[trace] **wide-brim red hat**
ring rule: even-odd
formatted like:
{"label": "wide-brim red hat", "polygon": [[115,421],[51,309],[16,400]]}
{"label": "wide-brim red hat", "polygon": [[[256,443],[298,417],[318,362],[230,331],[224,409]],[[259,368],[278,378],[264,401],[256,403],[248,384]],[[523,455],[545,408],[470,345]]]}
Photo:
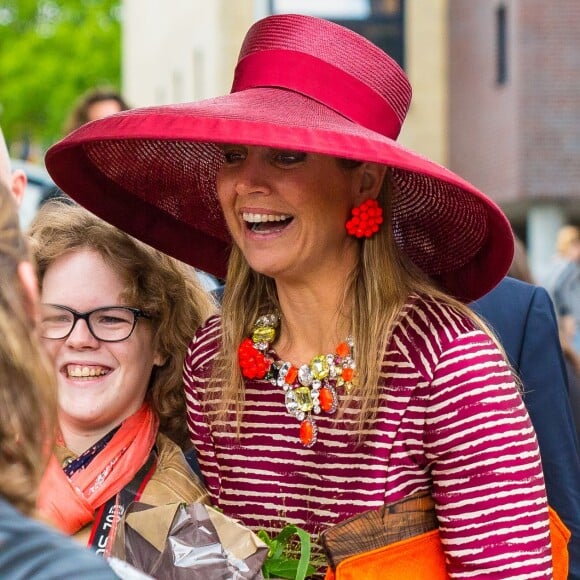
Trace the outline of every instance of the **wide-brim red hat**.
{"label": "wide-brim red hat", "polygon": [[85,125],[50,148],[45,159],[48,171],[62,190],[93,213],[147,243],[202,270],[224,278],[231,241],[216,194],[216,174],[224,159],[218,143],[235,143],[305,151],[390,165],[394,183],[393,228],[398,246],[417,265],[453,295],[464,301],[474,300],[491,290],[508,271],[513,255],[513,234],[509,223],[499,208],[475,187],[447,169],[395,142],[410,104],[411,90],[404,72],[386,53],[359,35],[330,21],[303,15],[276,15],[264,19],[251,26],[242,47],[230,95],[192,103],[133,109]]}

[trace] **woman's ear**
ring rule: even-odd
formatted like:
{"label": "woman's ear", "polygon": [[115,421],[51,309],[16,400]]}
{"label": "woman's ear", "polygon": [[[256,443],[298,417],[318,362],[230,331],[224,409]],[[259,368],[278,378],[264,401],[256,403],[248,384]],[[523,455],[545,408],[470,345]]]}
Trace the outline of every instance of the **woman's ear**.
{"label": "woman's ear", "polygon": [[157,350],[155,353],[153,362],[154,366],[156,366],[161,367],[165,365],[167,361],[168,356],[164,356]]}
{"label": "woman's ear", "polygon": [[381,189],[388,168],[384,165],[366,162],[359,167],[360,174],[359,189],[357,193],[357,205],[368,199],[377,199]]}
{"label": "woman's ear", "polygon": [[35,325],[38,324],[40,316],[39,303],[39,292],[37,276],[31,262],[27,261],[23,261],[18,264],[17,271],[24,293],[24,304],[27,312],[31,320]]}
{"label": "woman's ear", "polygon": [[26,188],[27,183],[27,179],[26,175],[23,170],[14,170],[11,176],[11,192],[13,196],[16,201],[18,206],[20,206],[22,202]]}

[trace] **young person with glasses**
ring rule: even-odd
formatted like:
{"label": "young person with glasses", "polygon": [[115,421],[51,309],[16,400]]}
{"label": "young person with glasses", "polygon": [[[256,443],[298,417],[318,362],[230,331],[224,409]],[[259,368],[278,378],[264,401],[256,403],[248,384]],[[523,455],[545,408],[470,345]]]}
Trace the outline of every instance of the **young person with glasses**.
{"label": "young person with glasses", "polygon": [[199,285],[190,269],[102,221],[80,207],[52,201],[42,208],[32,225],[30,232],[41,285],[40,337],[53,362],[57,374],[59,434],[48,469],[41,483],[39,503],[43,515],[64,532],[75,535],[100,553],[105,553],[112,519],[121,515],[129,503],[137,500],[153,506],[176,502],[206,501],[206,490],[187,465],[182,451],[188,443],[184,396],[181,377],[185,349],[191,334],[213,310],[212,301]]}

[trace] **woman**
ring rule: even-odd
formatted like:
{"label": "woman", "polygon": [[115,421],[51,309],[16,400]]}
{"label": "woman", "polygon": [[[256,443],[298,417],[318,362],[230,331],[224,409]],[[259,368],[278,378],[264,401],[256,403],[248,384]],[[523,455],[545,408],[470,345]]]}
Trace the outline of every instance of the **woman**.
{"label": "woman", "polygon": [[25,578],[46,580],[78,576],[88,579],[112,579],[117,577],[103,561],[51,529],[34,521],[38,485],[48,458],[47,442],[52,440],[56,414],[56,381],[50,364],[43,352],[35,330],[38,304],[38,288],[24,239],[20,231],[16,204],[8,186],[9,173],[3,173],[2,168],[7,167],[8,159],[3,157],[3,138],[0,131],[0,337],[0,464],[0,576],[4,578]]}
{"label": "woman", "polygon": [[49,468],[41,484],[39,501],[42,513],[64,532],[74,535],[103,553],[113,520],[134,500],[155,506],[176,502],[206,501],[206,492],[188,467],[180,447],[186,447],[185,403],[181,382],[183,355],[190,334],[212,312],[212,303],[185,266],[139,242],[80,208],[63,203],[53,202],[42,208],[32,224],[30,232],[41,283],[40,336],[53,361],[58,379],[58,412],[60,433]]}
{"label": "woman", "polygon": [[77,131],[49,151],[45,162],[55,181],[88,208],[140,238],[222,278],[230,247],[222,316],[212,318],[195,334],[184,365],[190,432],[213,503],[254,529],[278,530],[291,521],[315,536],[343,520],[423,492],[433,497],[444,554],[444,572],[454,578],[550,578],[551,563],[548,515],[541,466],[534,433],[506,361],[480,321],[463,304],[491,290],[507,272],[513,255],[513,239],[507,219],[491,201],[460,177],[395,143],[410,102],[411,89],[403,72],[390,57],[358,35],[332,23],[308,16],[280,15],[263,19],[250,29],[242,47],[231,94],[208,101],[125,112]]}

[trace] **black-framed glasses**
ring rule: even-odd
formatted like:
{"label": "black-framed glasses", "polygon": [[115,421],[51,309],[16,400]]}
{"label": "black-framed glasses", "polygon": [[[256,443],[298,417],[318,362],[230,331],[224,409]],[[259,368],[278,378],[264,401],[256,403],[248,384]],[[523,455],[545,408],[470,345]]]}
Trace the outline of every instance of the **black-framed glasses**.
{"label": "black-framed glasses", "polygon": [[133,332],[139,318],[151,319],[150,315],[137,308],[121,306],[113,306],[103,307],[82,313],[66,306],[51,304],[41,304],[40,334],[43,338],[57,340],[65,339],[71,334],[78,320],[81,319],[85,321],[93,337],[100,341],[107,342],[119,342],[128,339]]}

